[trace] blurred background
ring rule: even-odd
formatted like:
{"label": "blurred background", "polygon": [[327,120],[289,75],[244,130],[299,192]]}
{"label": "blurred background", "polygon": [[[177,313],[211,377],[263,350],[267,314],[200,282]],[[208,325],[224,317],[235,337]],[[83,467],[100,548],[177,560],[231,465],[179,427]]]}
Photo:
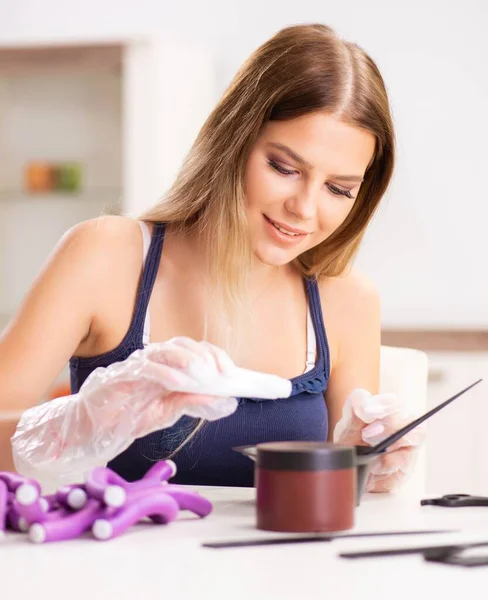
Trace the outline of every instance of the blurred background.
{"label": "blurred background", "polygon": [[[398,163],[393,183],[370,229],[356,264],[376,282],[383,302],[383,343],[426,350],[430,358],[429,403],[433,405],[488,372],[488,236],[487,232],[488,114],[488,3],[484,0],[411,0],[407,2],[384,0],[218,1],[164,2],[160,0],[86,0],[82,3],[65,0],[0,0],[0,328],[6,324],[59,237],[74,223],[106,213],[138,214],[166,192],[203,121],[243,61],[261,43],[283,26],[303,22],[321,22],[333,26],[340,35],[361,45],[379,65],[389,91],[398,140]],[[429,482],[434,490],[444,481],[446,460],[454,465],[451,477],[460,493],[488,485],[488,469],[481,458],[488,418],[487,393],[482,387],[431,421],[437,451],[428,458]],[[454,454],[461,443],[471,461],[469,470]]]}

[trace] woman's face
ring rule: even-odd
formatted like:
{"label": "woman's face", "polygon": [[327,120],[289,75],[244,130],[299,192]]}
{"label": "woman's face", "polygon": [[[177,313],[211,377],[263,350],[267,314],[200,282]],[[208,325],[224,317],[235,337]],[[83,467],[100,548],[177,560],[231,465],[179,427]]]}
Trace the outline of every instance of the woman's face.
{"label": "woman's face", "polygon": [[250,154],[246,168],[245,187],[249,223],[254,254],[263,263],[274,266],[286,265],[307,250],[323,242],[343,223],[352,208],[368,165],[374,153],[375,139],[371,133],[339,121],[326,112],[316,112],[292,120],[267,122]]}

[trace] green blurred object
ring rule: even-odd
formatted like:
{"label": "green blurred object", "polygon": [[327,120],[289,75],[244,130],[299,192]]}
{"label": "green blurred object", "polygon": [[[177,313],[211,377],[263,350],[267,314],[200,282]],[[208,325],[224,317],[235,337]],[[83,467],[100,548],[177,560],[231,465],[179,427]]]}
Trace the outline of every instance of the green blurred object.
{"label": "green blurred object", "polygon": [[55,189],[59,191],[64,191],[75,192],[79,191],[81,187],[82,171],[81,165],[78,163],[63,163],[55,166],[55,174],[54,178],[55,184]]}

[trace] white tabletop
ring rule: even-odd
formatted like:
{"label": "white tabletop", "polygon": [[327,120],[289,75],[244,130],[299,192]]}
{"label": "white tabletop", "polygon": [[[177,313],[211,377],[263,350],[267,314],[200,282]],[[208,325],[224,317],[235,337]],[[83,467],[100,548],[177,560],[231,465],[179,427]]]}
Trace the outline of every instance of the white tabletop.
{"label": "white tabletop", "polygon": [[354,560],[339,558],[338,553],[344,550],[428,544],[439,544],[463,540],[488,539],[488,508],[464,508],[420,507],[419,498],[399,495],[366,495],[356,513],[355,532],[444,528],[463,530],[457,533],[402,537],[338,540],[328,543],[295,544],[227,549],[211,549],[200,546],[205,541],[265,537],[285,535],[259,531],[255,527],[255,489],[198,487],[198,491],[214,503],[214,511],[202,520],[189,513],[181,513],[179,519],[167,525],[144,523],[134,526],[119,538],[103,542],[94,540],[90,534],[76,540],[38,545],[30,543],[25,535],[9,534],[0,545],[0,598],[11,600],[45,598],[52,600],[104,599],[125,600],[180,598],[202,599],[273,598],[360,600],[397,599],[422,600],[434,594],[439,600],[466,598],[472,591],[475,598],[485,598],[488,581],[488,567],[468,568],[426,563],[420,555]]}

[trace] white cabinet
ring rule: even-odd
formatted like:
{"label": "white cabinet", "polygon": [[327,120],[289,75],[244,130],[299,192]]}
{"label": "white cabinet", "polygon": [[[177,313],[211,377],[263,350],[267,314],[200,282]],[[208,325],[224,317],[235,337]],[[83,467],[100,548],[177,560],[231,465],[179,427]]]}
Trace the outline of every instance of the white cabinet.
{"label": "white cabinet", "polygon": [[[176,43],[154,36],[122,40],[110,43],[93,41],[69,46],[54,45],[50,46],[0,47],[0,329],[16,309],[48,255],[64,232],[74,224],[106,213],[119,212],[136,216],[158,200],[170,186],[183,160],[214,102],[213,60],[204,49]],[[39,161],[55,164],[70,161],[81,165],[81,189],[75,192],[25,192],[24,174],[27,164]]]}
{"label": "white cabinet", "polygon": [[488,495],[488,456],[486,443],[488,423],[488,351],[475,353],[453,352],[429,352],[430,374],[428,390],[428,409],[432,408],[480,378],[484,379],[483,381],[430,419],[427,428],[428,433],[426,447],[427,493],[464,493]]}
{"label": "white cabinet", "polygon": [[[115,45],[106,47],[0,48],[0,113],[1,117],[0,154],[0,309],[4,322],[15,310],[49,254],[65,231],[78,222],[118,210],[122,189],[122,123],[121,48]],[[72,189],[61,189],[50,169],[67,162],[76,163],[81,172],[80,184]],[[50,165],[44,169],[44,184],[35,186],[26,173],[33,163]]]}

